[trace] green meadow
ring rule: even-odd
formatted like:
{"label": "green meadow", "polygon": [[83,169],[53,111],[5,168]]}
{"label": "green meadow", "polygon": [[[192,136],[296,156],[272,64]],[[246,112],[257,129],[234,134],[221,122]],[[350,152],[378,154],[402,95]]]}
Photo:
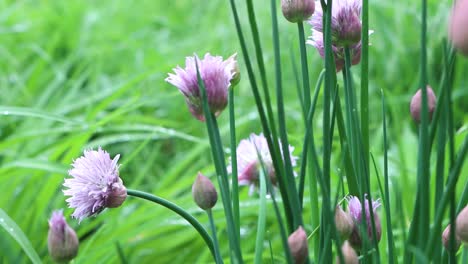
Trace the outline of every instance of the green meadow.
{"label": "green meadow", "polygon": [[[177,64],[183,67],[187,56],[210,54],[228,57],[237,52],[241,77],[240,83],[234,88],[237,143],[252,133],[259,134],[262,129],[228,1],[150,0],[131,1],[51,0],[36,1],[30,0],[11,1],[0,0],[0,227],[0,263],[32,263],[26,252],[36,252],[40,262],[52,263],[47,246],[48,220],[54,210],[63,209],[68,223],[75,229],[80,240],[79,254],[72,263],[214,263],[211,253],[198,233],[183,219],[166,208],[129,196],[121,207],[105,211],[80,223],[70,217],[73,210],[68,207],[62,189],[73,161],[82,155],[84,150],[102,147],[113,157],[120,153],[120,176],[127,188],[146,191],[175,203],[191,214],[210,231],[208,217],[192,200],[192,185],[198,172],[202,172],[218,186],[206,126],[191,115],[179,90],[164,80]],[[385,114],[387,125],[388,169],[392,223],[387,223],[383,206],[377,210],[382,222],[382,238],[379,245],[381,262],[388,263],[387,225],[392,225],[397,263],[402,263],[418,187],[418,128],[411,119],[409,108],[411,98],[419,87],[421,1],[393,1],[369,1],[369,28],[374,31],[369,37],[369,131],[370,151],[375,163],[370,163],[370,188],[373,199],[382,198],[380,186],[384,178],[384,139],[382,121]],[[290,144],[295,147],[293,155],[300,156],[303,149],[304,121],[298,96],[296,72],[300,74],[299,45],[296,26],[284,19],[278,0],[278,19],[286,127]],[[436,93],[441,89],[444,72],[444,54],[451,3],[429,0],[427,7],[427,80]],[[468,58],[457,55],[452,89],[454,146],[458,151],[468,134]],[[249,195],[249,188],[239,187],[241,247],[245,264],[254,262],[260,198],[258,192]],[[274,53],[270,1],[253,1],[274,113],[276,112]],[[265,263],[286,263],[277,221],[271,201],[267,199],[266,230],[262,256]],[[332,138],[331,181],[331,200],[340,190],[340,178],[344,172],[339,133],[335,131]],[[223,205],[220,198],[213,210],[223,260],[229,264],[229,249]],[[314,47],[307,45],[310,87],[314,88],[325,63]],[[255,73],[258,72],[245,1],[237,0],[237,6]],[[217,119],[224,148],[224,158],[229,164],[230,152],[229,113],[226,109]],[[322,155],[323,100],[319,99],[312,125],[318,154]],[[436,152],[434,147],[430,161],[430,223],[434,217]],[[318,227],[313,225],[309,191],[306,187],[303,214],[304,226],[309,236]],[[454,193],[457,203],[467,185],[468,167],[462,166]],[[357,65],[351,68],[356,84],[360,83],[361,67]],[[315,260],[313,239],[309,239],[310,260]],[[386,112],[382,113],[382,92],[386,101]],[[444,227],[449,221],[448,209],[442,221]],[[306,37],[311,35],[310,25],[305,23]],[[338,86],[344,85],[340,72],[337,76]],[[282,208],[281,196],[277,195],[277,203]],[[459,255],[468,254],[461,248]],[[293,169],[299,173],[300,164]]]}

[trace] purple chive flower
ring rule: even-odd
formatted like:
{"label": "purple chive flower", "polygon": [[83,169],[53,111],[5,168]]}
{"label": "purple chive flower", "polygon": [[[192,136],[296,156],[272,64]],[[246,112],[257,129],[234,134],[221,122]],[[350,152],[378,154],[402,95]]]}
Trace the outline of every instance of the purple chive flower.
{"label": "purple chive flower", "polygon": [[[312,36],[305,42],[315,47],[318,51],[321,57],[324,58],[325,54],[325,48],[323,40],[323,35],[321,32],[313,30]],[[334,55],[336,70],[338,72],[342,70],[345,65],[345,55],[344,48],[332,44],[332,50]],[[361,52],[361,42],[358,43],[350,47],[351,63],[352,65],[356,65],[360,62]]]}
{"label": "purple chive flower", "polygon": [[[358,43],[361,38],[361,23],[360,19],[362,3],[361,0],[334,0],[332,6],[331,31],[333,45],[339,45],[337,46],[353,45]],[[315,30],[323,33],[323,11],[319,0],[316,5],[316,10],[309,21],[313,28]]]}
{"label": "purple chive flower", "polygon": [[127,194],[126,189],[122,181],[119,176],[117,164],[120,154],[111,159],[109,153],[99,148],[97,151],[93,150],[85,150],[83,156],[75,160],[72,165],[73,167],[68,173],[72,178],[65,179],[64,186],[70,188],[63,191],[66,196],[71,196],[66,200],[71,208],[76,208],[72,216],[80,221],[84,218],[98,214],[106,208],[113,208],[118,207],[125,201]]}
{"label": "purple chive flower", "polygon": [[[354,227],[350,237],[349,241],[354,248],[360,249],[362,242],[361,235],[359,229],[362,219],[362,206],[360,201],[356,196],[351,196],[347,198],[348,202],[348,210],[354,222]],[[381,222],[376,210],[380,205],[380,201],[372,201],[372,207],[376,232],[376,236],[378,242],[381,238]],[[373,238],[372,233],[372,224],[369,206],[367,197],[364,204],[365,208],[365,216],[368,238],[371,242]]]}
{"label": "purple chive flower", "polygon": [[[259,182],[259,173],[262,168],[262,162],[269,177],[273,185],[276,185],[276,177],[267,141],[262,133],[259,135],[251,134],[249,138],[241,140],[237,148],[237,164],[239,185],[250,185],[250,194],[252,194]],[[290,159],[293,167],[296,166],[296,161],[298,157],[291,155],[295,147],[289,146]],[[227,169],[229,173],[233,172],[230,164]],[[261,160],[259,158],[260,154]]]}
{"label": "purple chive flower", "polygon": [[79,242],[76,233],[67,223],[63,215],[62,210],[58,210],[53,212],[51,217],[49,220],[48,245],[49,254],[54,261],[59,262],[67,262],[75,258],[78,252]]}
{"label": "purple chive flower", "polygon": [[236,54],[223,61],[222,56],[213,56],[208,53],[201,60],[196,56],[186,58],[186,64],[185,69],[178,66],[173,69],[175,74],[169,73],[166,82],[176,86],[185,97],[187,106],[194,117],[201,121],[205,120],[203,112],[202,101],[198,83],[196,65],[198,63],[199,72],[206,89],[208,104],[212,113],[217,116],[224,110],[228,102],[228,89],[231,85],[231,80],[235,84],[238,80],[238,71],[236,58]]}

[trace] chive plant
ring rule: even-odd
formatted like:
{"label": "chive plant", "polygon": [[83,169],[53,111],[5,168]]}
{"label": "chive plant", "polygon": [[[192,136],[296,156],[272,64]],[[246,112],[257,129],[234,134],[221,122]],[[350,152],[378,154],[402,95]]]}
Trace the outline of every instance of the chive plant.
{"label": "chive plant", "polygon": [[[240,80],[236,54],[225,60],[220,56],[187,57],[185,69],[177,66],[165,81],[177,87],[184,96],[190,113],[205,125],[224,215],[223,219],[215,218],[212,211],[218,198],[217,190],[208,178],[200,174],[193,186],[194,201],[207,213],[211,233],[187,210],[154,194],[126,188],[118,173],[118,155],[113,159],[102,149],[85,151],[84,156],[74,161],[64,185],[69,206],[75,210],[72,216],[79,219],[98,215],[105,209],[123,206],[128,196],[150,201],[168,209],[187,221],[199,234],[216,263],[223,263],[229,257],[231,263],[246,263],[251,255],[254,263],[262,263],[268,251],[272,260],[278,257],[285,263],[329,263],[335,260],[344,263],[427,263],[432,260],[438,263],[455,263],[468,259],[466,246],[459,250],[460,243],[468,243],[468,220],[465,215],[468,198],[468,184],[460,181],[468,146],[468,135],[459,143],[456,139],[453,90],[457,50],[466,55],[468,48],[466,30],[459,27],[468,9],[468,0],[459,0],[454,8],[449,37],[441,47],[443,54],[443,73],[435,94],[429,84],[428,63],[428,0],[421,0],[421,31],[419,47],[419,87],[411,101],[410,112],[417,127],[418,144],[416,191],[413,198],[414,213],[406,220],[401,199],[401,185],[390,178],[388,161],[389,143],[386,92],[381,90],[381,105],[383,144],[374,146],[371,137],[369,100],[371,77],[369,73],[369,35],[372,24],[368,0],[281,0],[281,10],[285,18],[297,27],[298,54],[291,52],[296,88],[303,121],[303,134],[299,141],[303,143],[300,157],[294,156],[289,131],[283,68],[280,23],[277,0],[270,0],[272,50],[266,50],[260,36],[253,0],[245,0],[248,29],[243,28],[237,6],[240,1],[229,0],[247,77],[254,98],[262,132],[237,143],[234,87]],[[255,252],[243,252],[241,229],[243,225],[239,193],[241,185],[249,185],[259,204],[255,233]],[[48,246],[54,260],[65,254],[69,261],[77,255],[78,239],[73,230],[73,248],[60,247],[56,238]],[[229,110],[229,127],[230,165],[226,161],[225,148],[217,119],[227,106]],[[40,263],[38,255],[19,230],[17,239],[33,262]],[[63,236],[58,227],[67,225],[61,211],[50,225],[53,236]],[[280,238],[283,250],[277,253],[264,245],[272,237]],[[323,59],[323,64],[310,65],[307,58],[311,51],[317,51]],[[378,147],[383,153],[383,168],[379,166],[372,153]],[[126,260],[121,243],[116,243],[120,259]],[[322,138],[316,136],[314,124],[320,121]],[[315,81],[309,71],[315,66],[319,73]],[[273,65],[265,64],[265,58],[272,53]],[[217,225],[225,221],[225,231],[217,232]],[[313,34],[306,39],[305,27],[310,26]],[[459,183],[464,184],[460,198],[456,192]],[[343,169],[339,174],[332,171],[335,165]],[[381,205],[384,216],[382,224],[378,209]],[[274,223],[267,222],[269,214],[274,215]],[[244,32],[251,30],[250,44]],[[251,44],[255,48],[253,54],[248,48]],[[383,170],[383,184],[379,174]],[[270,69],[274,76],[267,76]],[[303,217],[310,211],[310,218]],[[381,244],[382,233],[386,237]]]}

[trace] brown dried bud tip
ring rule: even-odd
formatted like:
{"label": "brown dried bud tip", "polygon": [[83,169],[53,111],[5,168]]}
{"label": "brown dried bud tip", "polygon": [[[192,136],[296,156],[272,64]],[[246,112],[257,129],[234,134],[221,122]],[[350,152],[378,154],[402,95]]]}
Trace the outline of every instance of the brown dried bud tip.
{"label": "brown dried bud tip", "polygon": [[[450,242],[450,229],[451,225],[448,225],[444,231],[442,235],[442,242],[447,251],[451,251]],[[461,244],[460,240],[455,236],[455,250],[453,251],[457,251],[459,248]]]}
{"label": "brown dried bud tip", "polygon": [[464,243],[468,243],[468,206],[465,206],[462,210],[458,215],[456,219],[456,234],[459,239]]}
{"label": "brown dried bud tip", "polygon": [[300,264],[305,263],[306,260],[308,256],[308,247],[307,236],[305,231],[302,226],[299,226],[299,228],[291,234],[288,238],[288,243],[291,253],[292,256],[296,264]]}
{"label": "brown dried bud tip", "polygon": [[[422,98],[422,91],[420,88],[412,98],[410,105],[410,112],[413,119],[417,124],[419,124],[421,120]],[[432,116],[435,109],[436,103],[436,97],[431,87],[428,85],[426,90],[427,92],[428,111],[429,115],[429,121],[433,120],[432,119]]]}
{"label": "brown dried bud tip", "polygon": [[468,22],[468,0],[457,0],[453,8],[451,15],[449,19],[449,38],[453,44],[456,49],[461,52],[464,56],[468,56],[468,32],[467,28]]}
{"label": "brown dried bud tip", "polygon": [[281,0],[281,5],[283,14],[286,19],[291,22],[294,23],[303,21],[307,19],[314,13],[315,9],[315,0]]}
{"label": "brown dried bud tip", "polygon": [[[359,261],[357,253],[355,251],[347,240],[343,243],[341,250],[343,257],[344,260],[344,264],[359,264]],[[341,264],[339,256],[336,257],[336,262],[337,264]]]}
{"label": "brown dried bud tip", "polygon": [[192,187],[192,193],[194,200],[199,207],[204,210],[210,209],[214,207],[217,201],[217,192],[214,186],[211,181],[200,173],[199,173]]}
{"label": "brown dried bud tip", "polygon": [[58,263],[67,262],[75,258],[78,252],[79,241],[75,232],[67,223],[64,218],[61,210],[53,212],[52,216],[49,221],[48,243],[48,247],[49,253],[52,259]]}
{"label": "brown dried bud tip", "polygon": [[337,205],[336,207],[335,214],[335,223],[337,232],[340,234],[342,239],[347,239],[350,235],[352,232],[354,227],[354,223],[350,215],[342,210],[341,206]]}
{"label": "brown dried bud tip", "polygon": [[237,53],[235,53],[229,58],[233,58],[232,69],[231,68],[232,77],[230,81],[231,87],[231,88],[235,86],[239,83],[241,78],[240,71],[238,65],[237,57]]}

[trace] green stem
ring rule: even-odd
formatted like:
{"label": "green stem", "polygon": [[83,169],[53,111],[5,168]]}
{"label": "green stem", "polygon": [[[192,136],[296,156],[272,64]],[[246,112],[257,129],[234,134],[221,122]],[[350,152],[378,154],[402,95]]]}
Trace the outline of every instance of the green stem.
{"label": "green stem", "polygon": [[275,71],[275,78],[279,127],[281,153],[283,157],[284,165],[281,175],[284,179],[285,186],[288,194],[291,210],[293,214],[293,229],[295,230],[298,226],[303,224],[299,198],[294,178],[289,148],[288,137],[286,127],[286,122],[284,104],[283,98],[282,77],[280,55],[279,33],[278,28],[276,6],[276,0],[271,0],[272,24],[274,53]]}
{"label": "green stem", "polygon": [[[262,126],[270,151],[272,159],[277,162],[273,162],[274,168],[276,172],[280,172],[279,164],[282,163],[282,159],[276,155],[276,149],[278,149],[278,154],[280,149],[274,147],[278,145],[276,137],[272,140],[270,127],[267,121],[267,119],[255,77],[253,69],[248,52],[247,46],[244,37],[241,26],[241,24],[236,5],[234,0],[230,0],[230,4],[235,24],[236,29],[244,60],[250,83],[252,90],[259,115]],[[283,178],[278,176],[279,183],[280,193],[282,197],[285,214],[288,226],[291,231],[292,229],[292,214],[291,209],[289,203],[289,198],[287,195],[285,187],[283,183]]]}
{"label": "green stem", "polygon": [[257,233],[255,251],[255,255],[254,264],[262,264],[262,258],[264,239],[265,232],[266,216],[266,198],[267,192],[265,175],[264,171],[264,167],[262,164],[262,169],[259,174],[260,182],[260,201],[258,217],[257,228]]}
{"label": "green stem", "polygon": [[209,220],[212,233],[212,235],[214,247],[216,258],[216,263],[218,264],[222,264],[223,262],[220,252],[220,250],[219,243],[217,239],[217,235],[216,228],[213,216],[212,211],[213,210],[210,209],[206,210]]}
{"label": "green stem", "polygon": [[420,203],[414,208],[419,208],[420,220],[418,224],[419,231],[418,242],[419,247],[422,248],[426,245],[429,231],[430,207],[430,195],[429,188],[430,184],[429,161],[429,152],[428,145],[429,141],[428,134],[428,129],[429,119],[428,112],[427,91],[426,87],[427,83],[427,73],[426,66],[427,62],[426,55],[427,54],[426,47],[426,33],[427,27],[426,22],[427,4],[427,0],[422,0],[422,13],[421,36],[421,63],[420,61],[421,72],[420,87],[422,91],[422,100],[421,123],[419,129],[419,135],[418,172],[418,180]]}
{"label": "green stem", "polygon": [[155,195],[141,191],[129,189],[127,189],[127,195],[133,196],[153,202],[162,206],[174,212],[183,218],[193,226],[203,238],[206,244],[209,248],[212,254],[214,259],[216,260],[216,255],[212,240],[208,233],[205,229],[193,216],[183,209],[177,205],[169,201]]}
{"label": "green stem", "polygon": [[236,144],[235,121],[234,98],[234,87],[229,88],[229,109],[230,131],[230,137],[231,159],[231,167],[232,189],[231,196],[232,200],[234,221],[238,237],[238,241],[240,241],[240,224],[239,201],[238,182],[237,159]]}
{"label": "green stem", "polygon": [[369,61],[368,57],[369,43],[369,11],[368,0],[363,0],[362,5],[362,25],[361,58],[361,87],[360,106],[361,112],[361,130],[362,136],[365,165],[369,172],[369,152],[369,123],[368,100],[369,95],[368,88],[368,65]]}

